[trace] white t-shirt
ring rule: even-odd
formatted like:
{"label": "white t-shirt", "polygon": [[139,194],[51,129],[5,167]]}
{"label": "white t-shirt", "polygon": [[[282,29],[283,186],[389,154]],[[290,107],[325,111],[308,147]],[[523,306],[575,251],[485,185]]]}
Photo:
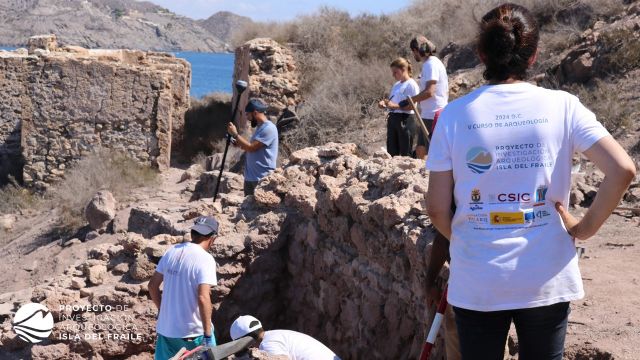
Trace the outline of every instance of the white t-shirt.
{"label": "white t-shirt", "polygon": [[322,343],[308,335],[290,330],[271,330],[265,332],[264,337],[259,348],[264,351],[272,355],[286,355],[292,360],[340,360],[338,356]]}
{"label": "white t-shirt", "polygon": [[[408,97],[417,95],[420,91],[419,92],[419,87],[415,80],[411,78],[403,82],[397,81],[393,86],[391,90],[389,99],[393,102],[398,103]],[[412,114],[415,113],[411,110],[393,110],[390,112],[401,113]]]}
{"label": "white t-shirt", "polygon": [[204,331],[197,299],[199,284],[209,284],[213,286],[217,284],[215,259],[199,245],[192,243],[182,243],[170,248],[162,257],[157,267],[156,271],[163,274],[163,290],[160,310],[157,325],[157,332],[165,337],[176,338],[183,338],[203,335]]}
{"label": "white t-shirt", "polygon": [[452,221],[451,264],[448,299],[451,304],[466,309],[485,311],[538,307],[582,298],[584,294],[575,247],[554,206],[557,201],[568,207],[571,176],[572,154],[584,151],[609,134],[592,113],[579,102],[578,98],[565,92],[545,89],[526,83],[485,85],[449,104],[441,114],[434,133],[426,166],[431,171],[453,171],[456,211]]}
{"label": "white t-shirt", "polygon": [[421,117],[424,119],[434,119],[436,111],[443,108],[448,104],[449,89],[447,72],[445,67],[441,60],[434,56],[430,56],[423,64],[420,80],[420,90],[425,91],[427,82],[434,80],[436,81],[436,90],[434,96],[420,102],[421,112]]}

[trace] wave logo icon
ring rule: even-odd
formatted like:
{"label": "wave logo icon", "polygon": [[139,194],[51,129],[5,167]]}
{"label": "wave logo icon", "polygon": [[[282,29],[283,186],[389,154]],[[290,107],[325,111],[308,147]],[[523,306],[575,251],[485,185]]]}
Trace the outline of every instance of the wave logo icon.
{"label": "wave logo icon", "polygon": [[467,167],[473,172],[477,174],[482,174],[491,169],[493,161],[491,154],[484,148],[480,147],[474,147],[469,150],[466,155]]}
{"label": "wave logo icon", "polygon": [[31,344],[38,343],[48,338],[52,331],[54,323],[52,313],[44,306],[37,303],[28,303],[19,308],[15,315],[12,323],[13,329],[20,339]]}

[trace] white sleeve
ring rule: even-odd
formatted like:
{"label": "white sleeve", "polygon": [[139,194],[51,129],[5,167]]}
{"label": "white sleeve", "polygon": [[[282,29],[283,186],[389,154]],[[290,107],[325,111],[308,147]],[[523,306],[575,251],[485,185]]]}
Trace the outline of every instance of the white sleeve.
{"label": "white sleeve", "polygon": [[218,285],[217,284],[216,265],[215,261],[213,257],[209,255],[207,261],[203,261],[201,265],[198,268],[196,272],[196,279],[198,284],[208,284],[212,286]]}
{"label": "white sleeve", "polygon": [[574,152],[583,152],[587,150],[599,140],[609,135],[609,133],[599,121],[597,121],[595,114],[588,109],[581,103],[577,97],[571,95],[570,106],[570,114],[569,114],[572,126],[571,133],[571,139]]}
{"label": "white sleeve", "polygon": [[426,61],[422,69],[421,79],[425,85],[428,81],[438,81],[439,77],[438,68],[431,63],[432,62]]}
{"label": "white sleeve", "polygon": [[161,258],[156,268],[156,272],[157,272],[164,275],[166,264],[168,256],[167,255],[169,251],[168,249]]}
{"label": "white sleeve", "polygon": [[405,94],[403,94],[407,97],[411,97],[417,95],[420,91],[420,89],[418,85],[415,81],[416,80],[411,79],[409,84],[408,85],[405,90]]}
{"label": "white sleeve", "polygon": [[428,170],[435,171],[447,171],[452,170],[453,165],[451,155],[451,148],[449,138],[449,128],[448,124],[450,115],[446,107],[441,114],[437,122],[436,127],[433,133],[429,148],[429,154],[427,158],[426,167]]}

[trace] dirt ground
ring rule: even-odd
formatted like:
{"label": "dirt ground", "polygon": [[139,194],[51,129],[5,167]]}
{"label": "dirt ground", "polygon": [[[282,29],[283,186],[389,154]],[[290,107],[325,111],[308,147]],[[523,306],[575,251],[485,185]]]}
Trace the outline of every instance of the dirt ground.
{"label": "dirt ground", "polygon": [[618,215],[613,215],[595,237],[586,241],[580,241],[577,245],[586,248],[580,264],[586,295],[584,299],[573,303],[566,343],[568,355],[575,354],[575,359],[621,359],[636,360],[640,358],[640,217],[630,218]]}

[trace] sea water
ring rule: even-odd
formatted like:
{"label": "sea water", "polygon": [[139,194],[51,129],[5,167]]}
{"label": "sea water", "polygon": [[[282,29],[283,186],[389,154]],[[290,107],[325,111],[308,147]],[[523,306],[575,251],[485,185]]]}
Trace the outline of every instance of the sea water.
{"label": "sea water", "polygon": [[[234,63],[234,54],[228,53],[212,53],[190,52],[174,52],[175,56],[186,60],[192,65],[192,71],[191,96],[197,98],[201,98],[206,95],[215,92],[232,93],[232,82]],[[6,47],[0,46],[0,50],[6,50],[11,51],[17,49],[14,47]]]}
{"label": "sea water", "polygon": [[232,93],[232,82],[234,63],[234,54],[224,53],[209,53],[187,52],[175,52],[176,57],[182,58],[191,63],[192,69],[191,97],[200,98],[210,93],[217,92]]}

